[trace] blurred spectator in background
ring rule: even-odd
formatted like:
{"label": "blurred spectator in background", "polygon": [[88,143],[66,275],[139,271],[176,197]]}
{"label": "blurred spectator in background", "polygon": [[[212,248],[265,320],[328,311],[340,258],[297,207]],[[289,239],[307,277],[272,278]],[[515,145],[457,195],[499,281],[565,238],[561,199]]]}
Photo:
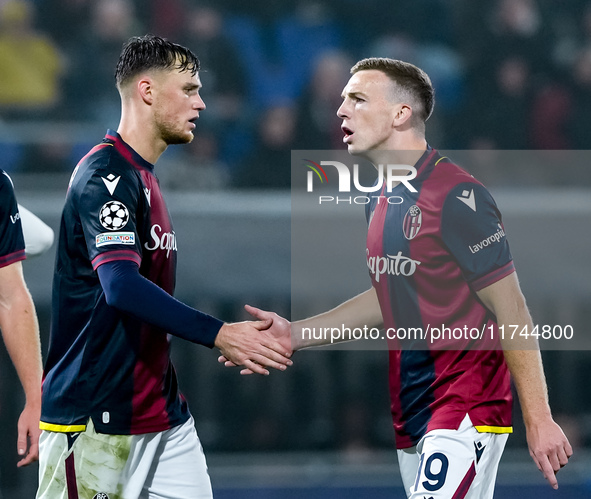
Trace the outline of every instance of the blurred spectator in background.
{"label": "blurred spectator in background", "polygon": [[237,187],[266,188],[289,188],[291,184],[291,151],[294,147],[295,117],[295,111],[292,105],[275,105],[264,111],[261,115],[258,127],[258,135],[252,151],[236,173],[233,184]]}
{"label": "blurred spectator in background", "polygon": [[548,70],[548,58],[553,38],[548,23],[546,23],[537,0],[499,0],[485,6],[479,3],[463,0],[458,15],[459,38],[458,43],[471,68],[478,71],[472,71],[472,83],[477,83],[492,75],[491,61],[510,54],[523,56],[530,64],[534,72]]}
{"label": "blurred spectator in background", "polygon": [[76,121],[91,121],[105,123],[117,123],[120,115],[120,100],[113,83],[114,79],[112,61],[118,59],[123,44],[132,36],[142,30],[135,17],[134,6],[131,0],[98,0],[92,4],[90,27],[80,44],[75,47],[70,67],[69,96],[70,117]]}
{"label": "blurred spectator in background", "polygon": [[435,89],[437,105],[433,114],[429,119],[429,132],[428,141],[433,142],[445,142],[450,147],[457,147],[456,136],[461,131],[465,131],[465,127],[454,119],[465,98],[464,67],[463,60],[457,51],[450,45],[442,44],[436,37],[421,39],[417,38],[406,29],[399,31],[392,31],[376,39],[366,52],[376,57],[384,57],[406,61],[424,69],[430,76]]}
{"label": "blurred spectator in background", "polygon": [[38,0],[36,3],[38,11],[38,23],[51,37],[53,41],[57,43],[62,51],[68,52],[81,42],[89,28],[90,13],[92,4],[92,0]]}
{"label": "blurred spectator in background", "polygon": [[223,161],[236,162],[240,161],[251,137],[246,130],[250,124],[245,102],[246,89],[246,73],[243,62],[233,41],[227,37],[224,28],[224,20],[220,11],[211,4],[204,4],[188,8],[185,13],[183,22],[184,30],[179,34],[181,43],[195,51],[202,62],[201,78],[204,84],[202,95],[209,113],[204,113],[204,128],[215,131],[210,139],[219,142],[215,145],[216,153]]}
{"label": "blurred spectator in background", "polygon": [[62,71],[62,65],[57,47],[51,39],[35,30],[33,25],[34,5],[27,0],[10,0],[0,4],[0,107],[3,118],[33,118],[37,119],[55,108],[60,99],[60,78]]}
{"label": "blurred spectator in background", "polygon": [[45,139],[28,144],[24,149],[23,155],[19,164],[18,171],[25,173],[52,173],[67,172],[71,171],[71,161],[70,157],[71,149],[71,144],[68,137],[58,131],[47,129]]}
{"label": "blurred spectator in background", "polygon": [[489,45],[488,52],[494,51],[499,54],[518,54],[529,60],[534,70],[542,69],[547,62],[548,50],[542,50],[549,47],[551,39],[547,24],[544,21],[540,7],[537,0],[498,0],[495,11],[489,25],[488,35],[483,37],[484,43]]}
{"label": "blurred spectator in background", "polygon": [[[187,9],[190,4],[184,0],[135,0],[137,9],[138,20],[148,26],[148,31],[152,32],[162,37],[179,37],[179,27],[184,25],[187,14]],[[198,3],[202,2],[192,2],[192,4]],[[197,50],[193,46],[192,50]]]}
{"label": "blurred spectator in background", "polygon": [[39,23],[57,45],[64,58],[65,73],[62,82],[62,101],[54,118],[72,119],[81,120],[81,114],[86,121],[89,117],[81,110],[86,108],[91,96],[84,91],[88,83],[83,80],[79,72],[86,69],[86,59],[90,56],[81,51],[90,30],[90,15],[92,8],[92,0],[42,0],[37,3]]}
{"label": "blurred spectator in background", "polygon": [[160,161],[163,167],[159,168],[158,176],[162,187],[177,190],[193,191],[222,189],[227,186],[230,179],[230,175],[227,164],[219,159],[217,137],[210,131],[203,128],[202,123],[198,123],[198,141],[194,141],[179,149],[172,151],[170,155],[164,154]]}
{"label": "blurred spectator in background", "polygon": [[295,9],[300,0],[284,0],[280,2],[274,2],[266,0],[251,0],[247,3],[242,0],[218,0],[216,3],[224,8],[225,12],[241,16],[245,15],[259,20],[264,24],[268,24],[273,22],[278,18],[288,15]]}
{"label": "blurred spectator in background", "polygon": [[568,129],[569,119],[572,113],[573,101],[566,85],[554,83],[549,83],[542,88],[536,95],[532,107],[531,140],[531,144],[534,149],[546,149],[550,150],[565,149],[570,149],[572,146],[572,141]]}
{"label": "blurred spectator in background", "polygon": [[531,93],[536,80],[553,69],[549,61],[553,38],[549,24],[545,20],[541,6],[536,0],[498,0],[486,6],[475,2],[462,1],[457,14],[458,32],[458,45],[467,65],[467,88],[469,93],[464,112],[473,127],[468,127],[468,135],[462,137],[460,147],[479,148],[521,149],[530,146],[528,139],[530,134],[528,128],[531,122]]}
{"label": "blurred spectator in background", "polygon": [[186,45],[190,46],[197,50],[200,58],[203,62],[203,71],[207,73],[210,89],[207,104],[211,114],[215,115],[215,119],[222,120],[233,120],[241,112],[245,90],[244,86],[245,74],[243,65],[232,42],[226,36],[223,29],[223,19],[221,14],[215,7],[202,5],[191,9],[185,15],[185,31],[181,37]]}
{"label": "blurred spectator in background", "polygon": [[[430,139],[450,147],[549,148],[582,147],[591,128],[581,110],[567,110],[575,95],[585,103],[586,87],[578,75],[570,88],[564,80],[564,71],[583,64],[575,57],[591,40],[591,2],[579,1],[551,13],[546,3],[535,0],[498,0],[482,5],[466,0],[426,0],[419,5],[410,0],[403,0],[384,9],[378,0],[364,2],[363,24],[358,22],[358,11],[350,8],[352,0],[291,0],[280,4],[259,0],[245,4],[236,0],[192,2],[184,0],[96,0],[39,0],[32,5],[26,0],[5,0],[2,11],[15,18],[31,19],[30,13],[38,8],[40,25],[47,30],[66,56],[67,72],[61,88],[65,101],[52,116],[93,123],[118,120],[118,98],[113,89],[110,62],[116,55],[125,39],[147,27],[158,34],[180,36],[185,44],[193,48],[203,61],[204,99],[210,111],[204,118],[210,132],[208,154],[215,150],[215,161],[228,166],[231,174],[252,157],[245,159],[261,142],[255,130],[259,111],[284,103],[295,104],[296,122],[291,146],[302,149],[340,148],[338,124],[333,112],[339,69],[345,59],[370,55],[402,59],[425,68],[433,79],[438,104],[436,113],[430,118]],[[440,21],[435,28],[421,22],[425,8]],[[24,159],[32,165],[39,152],[32,150]],[[55,155],[47,154],[49,168],[58,171],[60,166],[49,161]],[[467,115],[474,127],[459,127]],[[48,85],[35,85],[35,90],[48,92]],[[511,108],[511,120],[503,119],[503,112]],[[59,95],[59,79],[52,93]],[[2,91],[0,99],[10,94]]]}
{"label": "blurred spectator in background", "polygon": [[494,65],[494,77],[489,83],[486,93],[486,99],[482,100],[482,95],[472,94],[472,99],[466,110],[467,115],[465,119],[471,124],[468,129],[472,131],[472,136],[468,147],[473,148],[496,149],[526,149],[529,145],[529,126],[531,122],[531,75],[529,63],[523,56],[510,54]]}
{"label": "blurred spectator in background", "polygon": [[[430,44],[451,43],[453,29],[452,14],[456,7],[457,0],[452,4],[446,0],[399,0],[386,4],[381,0],[364,0],[361,10],[359,0],[328,0],[334,17],[342,24],[342,28],[346,35],[343,40],[343,47],[356,59],[376,54],[368,53],[366,49],[371,40],[394,34],[400,35],[404,37],[409,36]],[[425,22],[426,12],[431,20],[436,18],[437,22]]]}
{"label": "blurred spectator in background", "polygon": [[586,49],[581,51],[578,56],[572,69],[572,77],[571,92],[573,105],[571,114],[567,125],[571,141],[571,147],[575,149],[589,149],[591,142],[591,43]]}
{"label": "blurred spectator in background", "polygon": [[[243,16],[229,16],[226,25],[229,33],[244,60],[247,71],[247,83],[250,97],[256,106],[262,106],[277,102],[296,99],[309,79],[317,56],[324,51],[340,47],[341,36],[339,27],[324,3],[317,0],[299,0],[293,12],[285,13],[285,6],[280,9],[281,15],[267,20],[249,15]],[[266,2],[271,9],[274,2]]]}
{"label": "blurred spectator in background", "polygon": [[309,84],[299,99],[296,106],[297,117],[295,128],[295,149],[343,149],[342,139],[341,122],[336,113],[342,101],[340,95],[349,77],[349,70],[353,63],[347,54],[341,51],[328,51],[319,56],[316,62],[314,71]]}
{"label": "blurred spectator in background", "polygon": [[[205,118],[217,158],[234,169],[254,146],[256,113],[280,102],[297,103],[296,148],[341,147],[330,137],[331,103],[319,97],[332,85],[337,59],[318,60],[331,53],[346,57],[384,56],[405,60],[425,68],[433,78],[439,109],[431,119],[429,139],[453,148],[471,147],[546,148],[587,147],[585,139],[591,132],[584,113],[587,91],[578,54],[591,45],[591,1],[566,2],[555,8],[544,0],[497,0],[483,4],[469,0],[398,1],[385,8],[381,0],[365,0],[361,21],[355,0],[291,0],[279,3],[257,0],[246,3],[235,0],[203,1],[173,0],[4,0],[0,2],[0,104],[4,118],[65,118],[79,122],[111,122],[118,119],[118,98],[112,86],[112,72],[109,64],[128,37],[146,29],[165,36],[179,36],[199,54],[204,63],[205,99],[210,111]],[[500,125],[500,107],[516,104],[508,127]],[[472,115],[473,129],[458,128],[466,114]],[[438,21],[435,25],[422,22],[425,10]],[[44,37],[33,30],[33,19],[51,38]],[[571,87],[563,75],[575,66]],[[583,106],[567,109],[574,99],[581,99]],[[498,97],[501,106],[490,103]],[[526,103],[533,96],[533,106]]]}

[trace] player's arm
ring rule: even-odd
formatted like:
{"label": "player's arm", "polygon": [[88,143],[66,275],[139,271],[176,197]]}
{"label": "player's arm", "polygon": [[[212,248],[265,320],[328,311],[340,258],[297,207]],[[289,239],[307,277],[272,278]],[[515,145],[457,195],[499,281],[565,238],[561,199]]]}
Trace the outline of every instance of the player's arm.
{"label": "player's arm", "polygon": [[18,463],[19,467],[29,464],[38,459],[38,441],[40,433],[39,426],[41,403],[41,391],[42,365],[38,322],[33,302],[24,280],[21,261],[0,268],[0,327],[5,345],[14,365],[25,393],[26,400],[25,407],[20,416],[18,423],[18,430],[17,451],[22,458]]}
{"label": "player's arm", "polygon": [[[323,337],[315,339],[310,335],[303,335],[303,329],[322,328],[346,327],[351,329],[364,327],[373,328],[380,328],[384,325],[378,299],[374,287],[344,302],[331,310],[309,318],[293,322],[291,329],[293,351],[305,348],[321,346],[331,343],[331,337],[326,335],[315,335]],[[347,341],[343,339],[335,339],[332,343]]]}
{"label": "player's arm", "polygon": [[[377,296],[374,288],[372,288],[328,311],[306,319],[290,323],[289,321],[273,312],[262,310],[248,305],[244,308],[252,315],[260,320],[268,320],[272,321],[269,331],[276,340],[291,351],[301,350],[301,349],[339,343],[347,340],[342,335],[334,340],[330,335],[318,334],[303,334],[304,328],[323,328],[346,327],[350,329],[367,327],[372,328],[382,328],[383,320]],[[237,365],[225,356],[219,356],[218,361],[229,367]],[[241,374],[252,374],[246,369],[241,371]]]}
{"label": "player's arm", "polygon": [[[567,438],[552,417],[548,401],[547,389],[540,352],[536,338],[531,337],[512,340],[508,337],[501,341],[505,358],[517,391],[525,423],[530,454],[538,467],[553,488],[558,488],[555,474],[565,465],[572,454],[572,448]],[[517,279],[516,272],[513,273],[477,292],[478,297],[495,315],[499,326],[504,325],[506,330],[511,330],[510,325],[518,325],[518,330],[533,331],[533,324]]]}
{"label": "player's arm", "polygon": [[378,299],[373,287],[328,311],[309,318],[297,321],[291,323],[275,313],[262,310],[248,305],[244,306],[249,313],[260,320],[272,320],[273,322],[269,330],[273,335],[286,343],[288,337],[292,351],[349,341],[343,338],[336,338],[332,339],[330,335],[319,335],[303,334],[303,329],[310,329],[339,328],[346,327],[350,329],[367,327],[372,328],[380,328],[384,325]]}
{"label": "player's arm", "polygon": [[292,363],[289,359],[291,351],[286,349],[266,331],[271,321],[225,323],[180,302],[140,274],[138,264],[129,260],[116,260],[99,265],[97,271],[108,305],[158,327],[184,339],[210,347],[216,346],[229,360],[260,374],[269,374],[263,366],[283,370]]}

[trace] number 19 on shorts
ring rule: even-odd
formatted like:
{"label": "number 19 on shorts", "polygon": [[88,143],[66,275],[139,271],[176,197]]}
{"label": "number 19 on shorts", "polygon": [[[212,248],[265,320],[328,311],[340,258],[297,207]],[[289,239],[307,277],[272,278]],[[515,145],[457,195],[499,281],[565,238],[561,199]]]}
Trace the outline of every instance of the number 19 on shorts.
{"label": "number 19 on shorts", "polygon": [[[434,492],[440,489],[444,486],[449,467],[449,462],[447,457],[441,452],[436,452],[432,454],[425,460],[425,453],[421,453],[414,489],[415,493],[417,491],[420,485],[427,491]],[[425,480],[421,481],[423,477]]]}

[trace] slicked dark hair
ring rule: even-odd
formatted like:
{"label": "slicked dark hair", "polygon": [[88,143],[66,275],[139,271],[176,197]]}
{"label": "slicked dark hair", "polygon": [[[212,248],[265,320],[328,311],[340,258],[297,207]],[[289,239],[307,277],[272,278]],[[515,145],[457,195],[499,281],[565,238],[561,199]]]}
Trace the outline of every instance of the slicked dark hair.
{"label": "slicked dark hair", "polygon": [[131,38],[124,46],[116,67],[115,76],[117,87],[120,88],[127,81],[143,71],[153,69],[166,70],[177,69],[181,71],[189,71],[194,76],[200,68],[200,62],[196,55],[187,48],[157,36],[149,34],[144,36]]}
{"label": "slicked dark hair", "polygon": [[382,72],[388,76],[397,86],[402,92],[406,92],[419,105],[417,109],[413,109],[420,120],[420,123],[415,123],[415,126],[421,126],[429,118],[433,110],[435,101],[434,90],[429,76],[421,69],[407,62],[388,58],[379,58],[375,57],[364,59],[356,63],[351,69],[351,73],[354,74],[363,70],[377,70]]}

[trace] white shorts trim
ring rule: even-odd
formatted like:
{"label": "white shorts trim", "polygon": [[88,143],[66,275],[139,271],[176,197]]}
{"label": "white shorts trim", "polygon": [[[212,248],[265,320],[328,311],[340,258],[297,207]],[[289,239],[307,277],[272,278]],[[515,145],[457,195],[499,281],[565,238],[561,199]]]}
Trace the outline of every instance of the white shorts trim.
{"label": "white shorts trim", "polygon": [[498,465],[509,434],[478,433],[467,414],[457,430],[434,430],[427,433],[415,447],[397,450],[400,470],[406,494],[409,499],[422,499],[426,497],[437,499],[493,499],[494,489]]}

